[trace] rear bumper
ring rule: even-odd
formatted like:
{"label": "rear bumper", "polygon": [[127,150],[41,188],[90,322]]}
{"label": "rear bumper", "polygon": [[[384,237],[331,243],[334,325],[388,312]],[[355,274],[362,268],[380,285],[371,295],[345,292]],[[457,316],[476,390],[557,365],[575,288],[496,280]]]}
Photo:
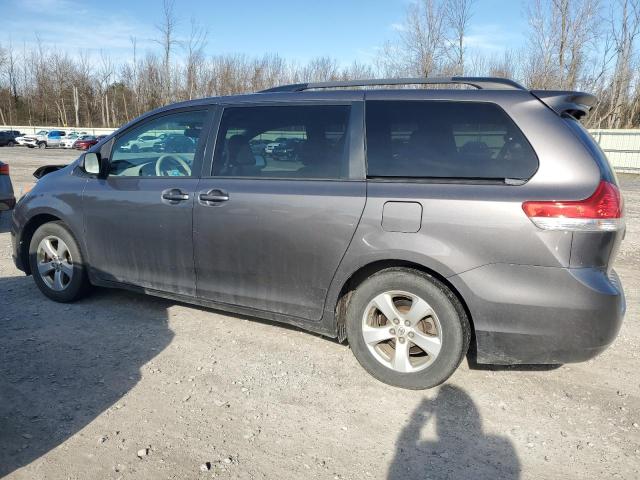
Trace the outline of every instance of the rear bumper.
{"label": "rear bumper", "polygon": [[478,363],[511,364],[558,364],[584,361],[594,357],[607,348],[618,334],[626,308],[622,286],[614,270],[609,275],[603,270],[588,268],[575,269],[518,265],[494,264],[478,268],[453,277],[449,279],[460,292],[468,305],[474,324],[476,337],[477,359]]}

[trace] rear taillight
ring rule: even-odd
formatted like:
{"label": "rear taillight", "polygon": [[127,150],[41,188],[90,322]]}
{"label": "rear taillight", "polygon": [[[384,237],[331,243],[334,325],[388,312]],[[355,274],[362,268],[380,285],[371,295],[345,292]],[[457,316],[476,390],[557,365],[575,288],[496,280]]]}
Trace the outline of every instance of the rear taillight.
{"label": "rear taillight", "polygon": [[9,175],[9,165],[5,164],[1,165],[0,166],[0,175]]}
{"label": "rear taillight", "polygon": [[624,228],[623,211],[623,201],[618,188],[609,182],[602,180],[592,195],[584,200],[576,201],[528,201],[523,203],[522,207],[524,211],[534,224],[540,228],[547,230],[592,231],[615,231]]}

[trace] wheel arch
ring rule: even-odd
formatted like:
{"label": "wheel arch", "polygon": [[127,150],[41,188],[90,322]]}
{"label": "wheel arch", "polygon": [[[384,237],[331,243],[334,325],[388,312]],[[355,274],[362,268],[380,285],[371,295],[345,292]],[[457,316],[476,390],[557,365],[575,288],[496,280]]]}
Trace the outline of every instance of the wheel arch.
{"label": "wheel arch", "polygon": [[335,307],[335,319],[338,337],[338,341],[343,342],[346,338],[346,330],[345,326],[346,314],[351,295],[361,283],[376,273],[389,268],[405,268],[418,271],[429,275],[435,278],[448,288],[457,298],[463,307],[467,316],[471,329],[471,338],[470,347],[475,348],[475,329],[472,316],[466,301],[462,295],[454,285],[442,274],[430,268],[418,263],[406,260],[396,259],[386,259],[373,261],[362,266],[353,272],[349,276],[343,283],[338,295]]}
{"label": "wheel arch", "polygon": [[29,260],[29,248],[33,235],[38,228],[44,224],[52,222],[62,222],[71,231],[67,223],[60,217],[50,213],[40,213],[31,217],[23,227],[20,242],[20,257],[22,261],[21,263],[24,268],[25,273],[28,275],[32,274]]}

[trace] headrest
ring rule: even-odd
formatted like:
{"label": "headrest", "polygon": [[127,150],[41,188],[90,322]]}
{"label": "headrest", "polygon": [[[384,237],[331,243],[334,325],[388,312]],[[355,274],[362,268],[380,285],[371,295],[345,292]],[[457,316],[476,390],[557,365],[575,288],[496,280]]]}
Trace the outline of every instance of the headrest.
{"label": "headrest", "polygon": [[255,165],[255,158],[250,148],[248,139],[245,135],[237,134],[228,139],[227,146],[229,157],[229,163],[237,165]]}

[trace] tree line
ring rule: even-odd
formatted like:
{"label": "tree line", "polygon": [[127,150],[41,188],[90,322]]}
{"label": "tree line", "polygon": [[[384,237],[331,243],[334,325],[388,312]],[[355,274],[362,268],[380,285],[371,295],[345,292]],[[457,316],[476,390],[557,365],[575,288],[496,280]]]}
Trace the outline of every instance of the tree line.
{"label": "tree line", "polygon": [[179,20],[174,12],[174,0],[163,0],[163,21],[157,27],[157,51],[139,52],[136,38],[131,38],[131,55],[127,61],[116,61],[104,52],[95,58],[82,51],[75,55],[48,48],[39,41],[32,47],[0,44],[0,125],[39,125],[116,127],[151,109],[177,101],[255,91],[286,83],[364,78],[410,76],[498,76],[516,79],[530,89],[580,90],[595,94],[600,100],[586,120],[587,126],[595,128],[636,128],[640,126],[640,75],[637,39],[640,32],[640,0],[532,0],[523,4],[527,25],[525,45],[517,49],[507,48],[499,55],[489,55],[474,47],[469,33],[476,10],[483,7],[479,0],[416,0],[407,7],[404,23],[396,25],[396,37],[380,47],[375,58],[366,62],[355,61],[346,67],[330,56],[315,58],[303,65],[272,54],[257,57],[244,54],[205,55],[208,30],[192,19],[187,40],[178,41],[177,28]]}

